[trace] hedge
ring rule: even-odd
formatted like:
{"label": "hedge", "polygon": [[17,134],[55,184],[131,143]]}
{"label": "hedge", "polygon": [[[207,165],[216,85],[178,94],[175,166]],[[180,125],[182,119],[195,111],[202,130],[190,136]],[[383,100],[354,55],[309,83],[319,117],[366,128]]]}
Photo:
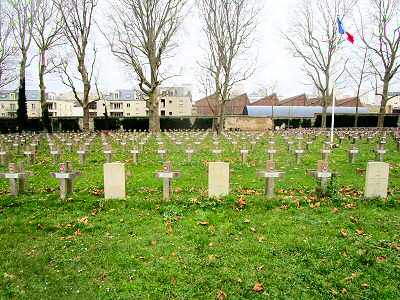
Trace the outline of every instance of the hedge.
{"label": "hedge", "polygon": [[[357,127],[376,127],[378,120],[378,115],[358,115]],[[354,127],[355,115],[335,115],[335,127]],[[384,121],[384,127],[398,127],[398,115],[386,115]],[[318,114],[315,122],[313,127],[321,127],[322,115]],[[331,126],[331,115],[327,115],[327,126]]]}

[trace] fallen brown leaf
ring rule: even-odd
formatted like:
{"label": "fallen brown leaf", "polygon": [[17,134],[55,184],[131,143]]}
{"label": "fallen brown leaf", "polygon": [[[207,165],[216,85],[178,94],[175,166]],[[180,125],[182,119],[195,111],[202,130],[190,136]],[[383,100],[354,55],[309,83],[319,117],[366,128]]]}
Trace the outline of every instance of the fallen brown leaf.
{"label": "fallen brown leaf", "polygon": [[167,230],[167,234],[171,234],[173,230],[172,226],[169,226]]}
{"label": "fallen brown leaf", "polygon": [[341,234],[344,238],[345,236],[346,238],[347,234],[344,230],[344,229],[343,227],[340,231]]}
{"label": "fallen brown leaf", "polygon": [[265,237],[261,236],[263,237],[259,237],[258,239],[258,243],[259,242],[261,243],[265,241]]}
{"label": "fallen brown leaf", "polygon": [[338,212],[338,208],[334,207],[333,212],[333,213],[337,213]]}
{"label": "fallen brown leaf", "polygon": [[360,235],[365,235],[366,234],[364,230],[360,228],[355,230],[358,232],[357,233]]}
{"label": "fallen brown leaf", "polygon": [[227,296],[227,294],[222,291],[219,291],[219,293],[218,298],[222,300],[226,298]]}
{"label": "fallen brown leaf", "polygon": [[252,222],[248,219],[244,220],[244,223],[248,223]]}
{"label": "fallen brown leaf", "polygon": [[252,227],[250,229],[254,234],[256,231],[256,229]]}
{"label": "fallen brown leaf", "polygon": [[346,277],[345,280],[348,281],[353,280],[358,276],[354,273],[352,273],[351,277]]}
{"label": "fallen brown leaf", "polygon": [[13,280],[15,276],[11,274],[5,273],[4,274],[4,278],[7,278],[12,280],[12,278]]}
{"label": "fallen brown leaf", "polygon": [[365,283],[361,284],[361,287],[365,287],[363,288],[369,287],[369,285]]}
{"label": "fallen brown leaf", "polygon": [[243,282],[241,278],[238,278],[237,281],[238,283],[242,283]]}
{"label": "fallen brown leaf", "polygon": [[354,223],[357,223],[359,221],[357,219],[352,216],[350,216],[350,221]]}
{"label": "fallen brown leaf", "polygon": [[198,222],[199,225],[205,226],[209,225],[209,222],[203,221],[202,222]]}
{"label": "fallen brown leaf", "polygon": [[347,294],[347,292],[348,292],[346,288],[343,288],[342,291],[343,294]]}
{"label": "fallen brown leaf", "polygon": [[377,259],[377,261],[382,262],[386,261],[388,257],[386,256],[378,256]]}
{"label": "fallen brown leaf", "polygon": [[254,291],[259,292],[263,290],[263,289],[262,285],[264,284],[260,283],[257,282],[253,288]]}
{"label": "fallen brown leaf", "polygon": [[152,241],[151,244],[152,246],[156,246],[157,242],[156,241]]}
{"label": "fallen brown leaf", "polygon": [[86,216],[84,217],[78,221],[80,224],[83,223],[87,225],[88,224],[88,220],[89,218],[90,217]]}

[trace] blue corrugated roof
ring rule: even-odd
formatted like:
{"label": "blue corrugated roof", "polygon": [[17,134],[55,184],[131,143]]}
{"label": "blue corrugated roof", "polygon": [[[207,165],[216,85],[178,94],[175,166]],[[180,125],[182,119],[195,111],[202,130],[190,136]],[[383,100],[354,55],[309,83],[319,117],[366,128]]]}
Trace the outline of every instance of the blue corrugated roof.
{"label": "blue corrugated roof", "polygon": [[[274,117],[279,117],[302,118],[300,117],[308,118],[312,118],[316,114],[322,113],[322,107],[318,106],[273,106],[246,106],[244,109],[244,115],[255,116],[272,116],[272,107],[274,111]],[[353,107],[335,107],[335,114],[355,114],[357,108]],[[368,114],[368,110],[364,107],[359,107],[359,114]],[[333,108],[328,107],[328,113],[330,114]]]}

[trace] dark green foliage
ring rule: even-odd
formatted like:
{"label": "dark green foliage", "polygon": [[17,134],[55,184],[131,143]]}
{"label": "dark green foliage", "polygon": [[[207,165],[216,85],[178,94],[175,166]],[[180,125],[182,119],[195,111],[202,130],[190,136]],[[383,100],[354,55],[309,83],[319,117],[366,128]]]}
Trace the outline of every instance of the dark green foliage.
{"label": "dark green foliage", "polygon": [[[354,127],[355,117],[354,115],[335,115],[335,127],[345,128],[348,127]],[[376,127],[377,122],[378,118],[378,115],[358,115],[358,127],[367,127],[371,128]],[[384,122],[384,127],[398,127],[398,115],[386,115]],[[314,127],[321,127],[321,121],[322,115],[318,114],[315,122]],[[331,122],[331,115],[327,115],[327,125],[330,126]]]}
{"label": "dark green foliage", "polygon": [[28,117],[27,110],[26,89],[25,79],[22,79],[20,83],[19,89],[18,92],[18,100],[17,117],[17,121],[18,131],[21,132],[25,130],[27,125]]}
{"label": "dark green foliage", "polygon": [[102,117],[104,118],[94,118],[94,129],[97,130],[118,130],[120,126],[120,122],[118,118],[106,117]]}
{"label": "dark green foliage", "polygon": [[189,119],[187,118],[177,118],[165,117],[161,117],[160,120],[160,124],[161,130],[167,130],[184,129],[186,130],[191,129],[191,123]]}
{"label": "dark green foliage", "polygon": [[137,130],[143,131],[147,131],[149,127],[149,121],[148,117],[133,117],[131,118],[125,118],[119,123],[123,126],[124,130],[128,130],[135,131],[133,130],[139,131]]}
{"label": "dark green foliage", "polygon": [[1,118],[0,127],[0,132],[3,134],[8,133],[12,133],[17,131],[17,119],[15,118]]}
{"label": "dark green foliage", "polygon": [[71,118],[67,117],[69,118],[60,118],[58,119],[59,125],[61,128],[58,130],[65,131],[79,131],[81,130],[79,124],[79,118]]}
{"label": "dark green foliage", "polygon": [[192,127],[192,129],[201,130],[205,130],[210,129],[212,128],[212,124],[213,118],[211,117],[196,117],[194,123]]}
{"label": "dark green foliage", "polygon": [[52,123],[50,118],[49,115],[47,105],[42,111],[42,122],[43,126],[46,130],[48,133],[52,133]]}

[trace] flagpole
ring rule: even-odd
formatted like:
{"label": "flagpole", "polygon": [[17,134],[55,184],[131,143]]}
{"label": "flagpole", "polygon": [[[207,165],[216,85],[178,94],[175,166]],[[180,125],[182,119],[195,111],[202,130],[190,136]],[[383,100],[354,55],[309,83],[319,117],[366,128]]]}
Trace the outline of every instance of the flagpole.
{"label": "flagpole", "polygon": [[334,122],[335,106],[335,88],[333,85],[332,96],[332,104],[331,121],[331,136],[330,140],[332,144],[334,140]]}

